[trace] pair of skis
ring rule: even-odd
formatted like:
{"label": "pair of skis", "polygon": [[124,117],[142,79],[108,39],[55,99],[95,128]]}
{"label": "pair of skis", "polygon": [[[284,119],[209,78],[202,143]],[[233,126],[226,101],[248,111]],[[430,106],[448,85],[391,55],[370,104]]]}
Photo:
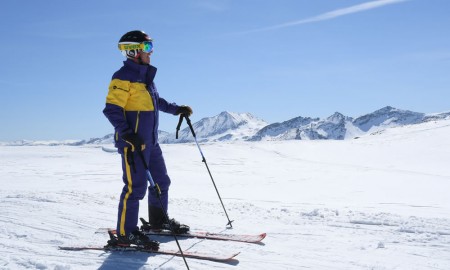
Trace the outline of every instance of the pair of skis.
{"label": "pair of skis", "polygon": [[[251,243],[257,243],[263,240],[266,235],[265,233],[257,235],[234,235],[218,233],[200,232],[202,231],[190,232],[186,234],[173,234],[170,232],[161,231],[157,232],[148,230],[146,234],[153,235],[169,235],[174,236],[176,242],[180,250],[178,251],[159,249],[157,251],[137,246],[121,247],[108,245],[104,247],[60,247],[60,249],[67,250],[83,250],[126,251],[138,251],[161,254],[180,256],[184,259],[187,269],[189,270],[189,267],[184,257],[191,258],[227,262],[232,260],[240,253],[236,253],[228,255],[214,255],[202,253],[190,252],[182,251],[177,239],[178,236],[183,237],[191,237],[216,240],[223,240],[244,242]],[[191,122],[188,116],[180,113],[180,118],[176,130],[177,130],[176,137],[178,140],[178,132],[181,126],[183,119],[185,118],[191,131],[198,148],[202,157],[202,162],[205,163],[207,169],[212,181],[217,194],[219,198],[228,221],[227,226],[232,227],[232,222],[229,217],[217,188],[205,158],[198,142]],[[140,152],[142,161],[143,161],[146,168],[147,175],[147,179],[152,187],[157,191],[159,191],[159,187],[154,182],[147,165],[141,152]],[[112,238],[117,237],[115,230],[108,230],[108,232]],[[161,200],[160,199],[161,207],[163,209]],[[167,221],[169,221],[167,214],[166,216]],[[157,193],[159,199],[159,193]]]}
{"label": "pair of skis", "polygon": [[[183,234],[175,234],[180,237],[205,239],[214,240],[233,241],[249,243],[259,243],[266,237],[266,233],[254,235],[236,234],[214,233],[203,231],[193,231]],[[123,252],[132,251],[177,256],[182,256],[179,251],[160,248],[157,250],[147,249],[143,247],[135,246],[124,247],[114,246],[107,246],[102,247],[98,246],[60,246],[59,249],[61,250],[78,251],[87,250],[118,251]],[[215,261],[218,262],[232,262],[234,259],[240,252],[229,254],[217,254],[198,252],[183,251],[184,256],[188,258]],[[155,231],[149,230],[144,232],[145,234],[149,235],[172,236],[173,234],[169,231]],[[111,234],[116,235],[115,229],[100,228],[97,232],[98,233],[106,231]]]}

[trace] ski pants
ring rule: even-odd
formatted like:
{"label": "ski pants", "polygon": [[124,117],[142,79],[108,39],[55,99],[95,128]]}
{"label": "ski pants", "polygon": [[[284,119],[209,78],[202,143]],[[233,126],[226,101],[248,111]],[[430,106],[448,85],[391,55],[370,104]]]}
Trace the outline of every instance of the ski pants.
{"label": "ski pants", "polygon": [[[121,153],[124,186],[120,198],[118,209],[117,233],[121,235],[127,235],[137,229],[139,214],[139,201],[145,197],[148,185],[146,174],[146,169],[138,152],[132,152],[130,147],[125,147]],[[143,152],[145,161],[149,168],[152,177],[155,183],[159,186],[161,193],[161,201],[165,212],[168,208],[168,192],[171,181],[168,175],[165,163],[160,146],[157,144],[152,146],[147,146]],[[161,208],[161,204],[156,194],[149,187],[148,204],[151,206]]]}

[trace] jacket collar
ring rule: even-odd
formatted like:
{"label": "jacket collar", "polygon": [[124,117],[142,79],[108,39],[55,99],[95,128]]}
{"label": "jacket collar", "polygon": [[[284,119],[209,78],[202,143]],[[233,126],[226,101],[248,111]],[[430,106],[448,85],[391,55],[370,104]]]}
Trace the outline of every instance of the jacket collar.
{"label": "jacket collar", "polygon": [[157,68],[151,65],[141,65],[137,63],[130,59],[128,59],[124,61],[124,66],[125,66],[139,73],[139,78],[141,78],[148,84],[152,83],[156,74]]}

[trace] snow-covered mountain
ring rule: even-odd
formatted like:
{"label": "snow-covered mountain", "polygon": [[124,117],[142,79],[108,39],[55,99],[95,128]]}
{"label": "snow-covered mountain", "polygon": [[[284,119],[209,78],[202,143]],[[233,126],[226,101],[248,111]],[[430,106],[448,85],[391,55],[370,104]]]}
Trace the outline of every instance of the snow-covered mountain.
{"label": "snow-covered mountain", "polygon": [[[256,117],[249,113],[236,113],[224,111],[218,115],[212,117],[204,118],[197,122],[193,123],[193,126],[198,142],[212,141],[226,141],[247,140],[262,128],[268,125],[268,123]],[[187,127],[179,131],[179,139],[176,139],[175,133],[161,134],[159,139],[160,143],[182,143],[195,141],[194,139],[188,126]]]}
{"label": "snow-covered mountain", "polygon": [[353,121],[353,125],[354,125],[366,133],[374,128],[377,129],[380,127],[385,128],[389,127],[393,127],[405,125],[417,124],[423,122],[425,115],[424,113],[419,113],[406,110],[401,110],[388,106],[376,111],[357,118]]}
{"label": "snow-covered mountain", "polygon": [[330,116],[324,119],[299,117],[280,123],[276,123],[266,126],[255,134],[250,140],[254,141],[267,140],[305,140],[328,139],[339,140],[356,138],[366,134],[372,134],[390,128],[421,123],[434,120],[446,119],[450,116],[450,112],[435,114],[427,114],[398,109],[388,106],[381,109],[354,119],[337,112]]}
{"label": "snow-covered mountain", "polygon": [[251,140],[259,140],[262,136],[266,136],[274,138],[277,138],[281,140],[290,139],[297,139],[297,127],[310,125],[313,122],[319,121],[319,118],[308,118],[310,117],[305,118],[300,116],[284,122],[280,123],[275,123],[267,126],[258,131],[255,136],[252,137]]}
{"label": "snow-covered mountain", "polygon": [[277,123],[267,126],[256,133],[250,140],[254,141],[265,140],[299,140],[308,139],[312,140],[321,139],[345,139],[347,131],[347,126],[352,122],[352,118],[345,116],[337,112],[332,115],[324,119],[316,118],[310,118],[298,117],[281,123]]}

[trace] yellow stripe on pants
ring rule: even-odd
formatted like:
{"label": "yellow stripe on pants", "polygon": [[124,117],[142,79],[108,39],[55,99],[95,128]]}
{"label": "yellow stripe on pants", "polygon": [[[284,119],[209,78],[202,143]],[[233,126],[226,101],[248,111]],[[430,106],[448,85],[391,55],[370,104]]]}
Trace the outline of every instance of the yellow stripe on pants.
{"label": "yellow stripe on pants", "polygon": [[124,236],[126,234],[125,231],[125,225],[127,206],[127,201],[129,197],[132,192],[132,181],[130,165],[129,165],[127,157],[128,151],[128,147],[124,147],[124,156],[128,185],[128,190],[123,200],[123,206],[121,215],[120,228],[120,235]]}

